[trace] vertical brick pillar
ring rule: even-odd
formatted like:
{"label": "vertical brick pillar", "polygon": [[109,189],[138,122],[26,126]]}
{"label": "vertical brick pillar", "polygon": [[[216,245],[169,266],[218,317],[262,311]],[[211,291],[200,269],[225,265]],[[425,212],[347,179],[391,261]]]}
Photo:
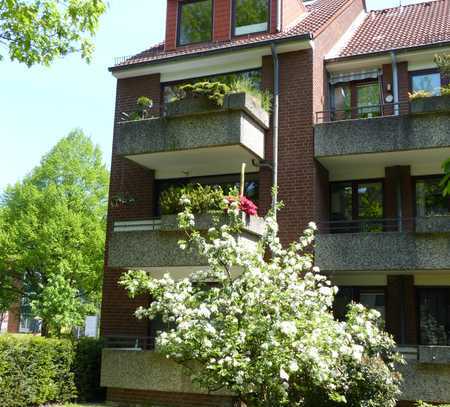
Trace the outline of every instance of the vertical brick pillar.
{"label": "vertical brick pillar", "polygon": [[[272,171],[270,168],[265,167],[261,167],[259,179],[259,214],[263,216],[267,213],[271,206]],[[273,93],[273,62],[271,56],[264,56],[262,60],[262,88],[272,93]],[[271,117],[270,127],[265,136],[265,159],[271,163],[273,159],[273,144],[272,121],[272,114]]]}
{"label": "vertical brick pillar", "polygon": [[330,197],[329,196],[329,174],[328,170],[324,167],[317,161],[315,163],[316,172],[315,173],[315,190],[314,201],[315,203],[314,208],[315,212],[314,219],[318,224],[319,230],[322,232],[327,232],[328,227],[327,223],[329,220]]}
{"label": "vertical brick pillar", "polygon": [[[311,49],[302,51],[286,53],[279,56],[280,70],[279,130],[278,171],[279,200],[284,202],[284,208],[279,214],[278,219],[280,226],[280,238],[283,244],[290,243],[298,238],[308,223],[314,219],[315,171],[313,129],[313,80],[312,67],[313,53]],[[265,171],[261,173],[261,198],[262,208],[270,202],[270,197],[271,173]],[[270,58],[263,58],[263,85],[269,87],[273,84],[272,63]],[[267,159],[272,161],[272,134],[268,131],[265,149]],[[299,70],[300,65],[303,69]]]}
{"label": "vertical brick pillar", "polygon": [[165,44],[164,42],[165,51],[170,51],[176,49],[177,35],[177,30],[178,8],[178,0],[167,0],[166,23]]}
{"label": "vertical brick pillar", "polygon": [[400,114],[409,114],[409,95],[410,85],[409,81],[408,62],[402,62],[397,64],[398,69],[399,91]]}
{"label": "vertical brick pillar", "polygon": [[[398,188],[400,188],[401,204],[402,216],[403,220],[402,223],[403,231],[412,231],[414,224],[413,220],[414,214],[413,185],[410,170],[410,166],[385,167],[385,182],[384,186],[385,204],[385,218],[390,219],[399,219],[398,202]],[[396,226],[394,222],[389,222],[387,226],[388,230],[396,230]]]}
{"label": "vertical brick pillar", "polygon": [[213,41],[218,41],[216,42],[231,40],[231,20],[232,4],[232,0],[217,0],[214,2],[214,6],[213,33]]}
{"label": "vertical brick pillar", "polygon": [[388,276],[387,281],[386,320],[386,329],[391,333],[398,344],[403,345],[413,345],[417,344],[417,317],[416,294],[414,283],[414,276],[397,276]]}
{"label": "vertical brick pillar", "polygon": [[385,99],[388,94],[393,95],[393,85],[392,68],[392,64],[384,64],[382,67],[382,89],[381,102],[384,106],[386,104],[383,109],[383,115],[394,115],[394,107],[387,103]]}

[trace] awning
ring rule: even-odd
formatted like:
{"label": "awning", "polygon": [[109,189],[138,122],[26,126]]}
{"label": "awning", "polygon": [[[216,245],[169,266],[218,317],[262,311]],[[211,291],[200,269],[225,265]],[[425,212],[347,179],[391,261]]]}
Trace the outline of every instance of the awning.
{"label": "awning", "polygon": [[331,73],[329,79],[329,83],[332,85],[338,83],[356,81],[368,79],[377,79],[381,74],[381,70],[377,69],[372,69],[374,70],[362,71],[353,72],[337,73]]}

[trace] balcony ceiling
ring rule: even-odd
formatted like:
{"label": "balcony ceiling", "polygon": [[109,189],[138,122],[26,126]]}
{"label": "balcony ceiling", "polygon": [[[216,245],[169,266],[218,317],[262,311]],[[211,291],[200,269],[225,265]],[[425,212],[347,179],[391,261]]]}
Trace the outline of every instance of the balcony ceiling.
{"label": "balcony ceiling", "polygon": [[211,175],[231,174],[240,172],[242,163],[247,163],[247,172],[256,172],[260,169],[252,164],[252,160],[258,157],[243,146],[236,144],[237,145],[201,148],[185,150],[128,156],[129,159],[145,167],[155,170],[155,179],[165,179]]}
{"label": "balcony ceiling", "polygon": [[408,165],[411,166],[411,174],[414,176],[438,174],[442,173],[441,165],[446,159],[450,157],[450,147],[442,148],[389,152],[383,153],[359,154],[329,157],[322,157],[318,159],[329,171],[330,181],[340,181],[353,179],[382,178],[385,176],[385,167],[388,167],[400,165],[404,166]]}

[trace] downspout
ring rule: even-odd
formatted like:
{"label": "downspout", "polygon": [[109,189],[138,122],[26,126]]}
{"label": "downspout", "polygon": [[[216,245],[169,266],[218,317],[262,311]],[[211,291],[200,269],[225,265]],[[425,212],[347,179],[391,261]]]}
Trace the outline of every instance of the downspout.
{"label": "downspout", "polygon": [[271,50],[272,50],[273,68],[274,73],[273,94],[273,116],[272,121],[273,143],[273,185],[272,208],[274,211],[276,218],[276,213],[275,209],[278,201],[278,150],[279,116],[279,89],[280,85],[279,80],[279,62],[276,45],[275,43],[272,43]]}
{"label": "downspout", "polygon": [[393,84],[392,84],[394,103],[394,112],[396,116],[398,116],[400,112],[399,105],[399,88],[398,73],[397,60],[396,55],[394,51],[391,52],[392,70],[392,80]]}

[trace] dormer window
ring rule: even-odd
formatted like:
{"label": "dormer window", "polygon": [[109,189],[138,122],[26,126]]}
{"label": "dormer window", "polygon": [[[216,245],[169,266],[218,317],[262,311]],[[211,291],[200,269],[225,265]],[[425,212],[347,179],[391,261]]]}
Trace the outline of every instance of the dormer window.
{"label": "dormer window", "polygon": [[269,27],[269,4],[270,0],[233,0],[234,31],[234,35],[237,36],[268,31]]}
{"label": "dormer window", "polygon": [[186,0],[179,2],[178,25],[178,45],[184,45],[203,42],[207,42],[212,40],[212,21],[213,17],[212,10],[212,0]]}

